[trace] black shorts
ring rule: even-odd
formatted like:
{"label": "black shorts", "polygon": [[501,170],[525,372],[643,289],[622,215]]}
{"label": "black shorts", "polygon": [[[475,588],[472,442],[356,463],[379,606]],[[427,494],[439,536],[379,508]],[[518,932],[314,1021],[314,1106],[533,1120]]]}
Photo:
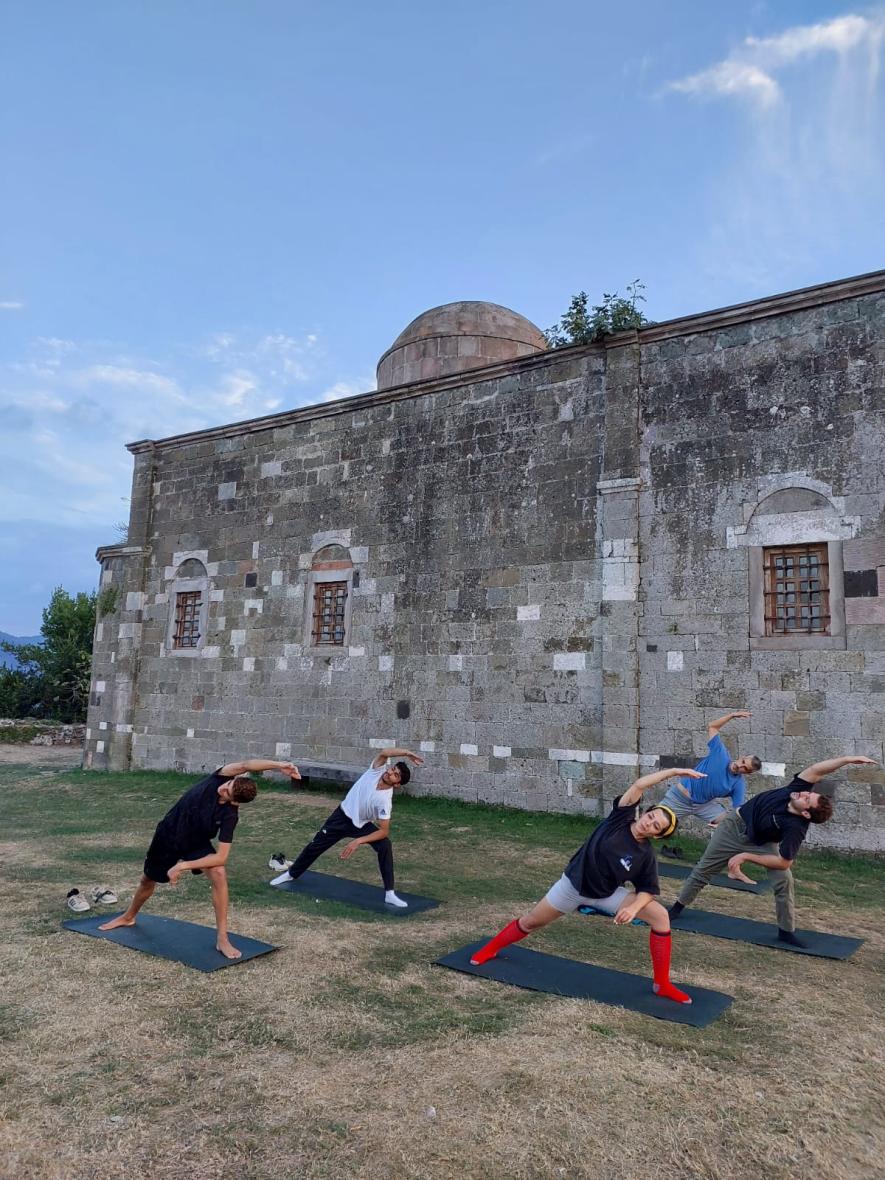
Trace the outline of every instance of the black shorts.
{"label": "black shorts", "polygon": [[[157,883],[169,883],[168,870],[181,860],[196,860],[215,853],[215,849],[209,841],[203,847],[183,849],[174,844],[158,829],[155,833],[146,855],[143,870],[145,877]],[[203,871],[200,869],[190,870],[194,875],[198,875]]]}

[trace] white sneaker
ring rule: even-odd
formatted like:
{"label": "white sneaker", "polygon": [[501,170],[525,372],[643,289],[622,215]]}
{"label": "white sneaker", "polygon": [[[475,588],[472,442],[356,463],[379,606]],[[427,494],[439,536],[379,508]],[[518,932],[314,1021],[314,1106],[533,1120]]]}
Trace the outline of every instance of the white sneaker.
{"label": "white sneaker", "polygon": [[67,904],[68,908],[75,912],[85,912],[91,908],[90,904],[85,897],[77,888],[72,888],[67,895]]}
{"label": "white sneaker", "polygon": [[278,872],[289,868],[293,862],[285,857],[285,855],[281,852],[272,854],[268,862],[268,867]]}
{"label": "white sneaker", "polygon": [[385,903],[401,908],[408,908],[408,903],[399,897],[394,890],[389,890],[385,892]]}
{"label": "white sneaker", "polygon": [[293,879],[287,870],[271,880],[270,885],[279,885],[287,882]]}
{"label": "white sneaker", "polygon": [[118,903],[118,897],[113,891],[105,887],[99,886],[92,889],[90,893],[90,897],[93,904],[99,904],[112,905]]}

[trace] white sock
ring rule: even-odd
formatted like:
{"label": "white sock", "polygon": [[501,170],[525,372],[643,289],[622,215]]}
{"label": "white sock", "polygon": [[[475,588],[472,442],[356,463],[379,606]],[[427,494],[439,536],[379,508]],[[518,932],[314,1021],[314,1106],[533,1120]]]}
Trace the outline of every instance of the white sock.
{"label": "white sock", "polygon": [[407,907],[408,903],[400,898],[393,889],[385,891],[385,903],[394,905],[400,907]]}
{"label": "white sock", "polygon": [[287,870],[271,880],[270,885],[276,885],[284,883],[293,879]]}

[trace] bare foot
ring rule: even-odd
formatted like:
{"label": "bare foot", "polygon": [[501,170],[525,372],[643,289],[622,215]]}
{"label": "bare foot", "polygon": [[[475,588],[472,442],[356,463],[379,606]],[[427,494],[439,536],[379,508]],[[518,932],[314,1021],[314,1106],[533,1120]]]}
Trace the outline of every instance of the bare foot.
{"label": "bare foot", "polygon": [[98,930],[107,931],[122,927],[130,927],[135,925],[135,917],[129,918],[123,914],[105,923],[99,925]]}
{"label": "bare foot", "polygon": [[219,940],[216,945],[216,949],[227,958],[233,960],[238,959],[242,956],[242,952],[233,946],[229,940]]}

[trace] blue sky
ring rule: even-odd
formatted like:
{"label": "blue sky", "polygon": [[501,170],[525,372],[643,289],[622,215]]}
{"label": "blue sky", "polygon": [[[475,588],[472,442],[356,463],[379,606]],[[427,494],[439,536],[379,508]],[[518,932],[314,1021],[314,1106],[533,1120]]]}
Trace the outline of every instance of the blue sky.
{"label": "blue sky", "polygon": [[127,517],[131,461],[124,444],[370,390],[378,357],[411,318],[431,306],[460,298],[504,303],[547,328],[581,287],[595,296],[640,277],[647,285],[649,316],[664,319],[885,266],[885,82],[882,77],[885,9],[806,0],[769,3],[634,0],[632,5],[556,0],[542,6],[518,0],[304,4],[294,0],[92,0],[87,4],[36,1],[5,6],[0,27],[0,151],[0,631],[34,633],[53,586],[92,590],[96,581],[95,546],[119,539],[114,525]]}

